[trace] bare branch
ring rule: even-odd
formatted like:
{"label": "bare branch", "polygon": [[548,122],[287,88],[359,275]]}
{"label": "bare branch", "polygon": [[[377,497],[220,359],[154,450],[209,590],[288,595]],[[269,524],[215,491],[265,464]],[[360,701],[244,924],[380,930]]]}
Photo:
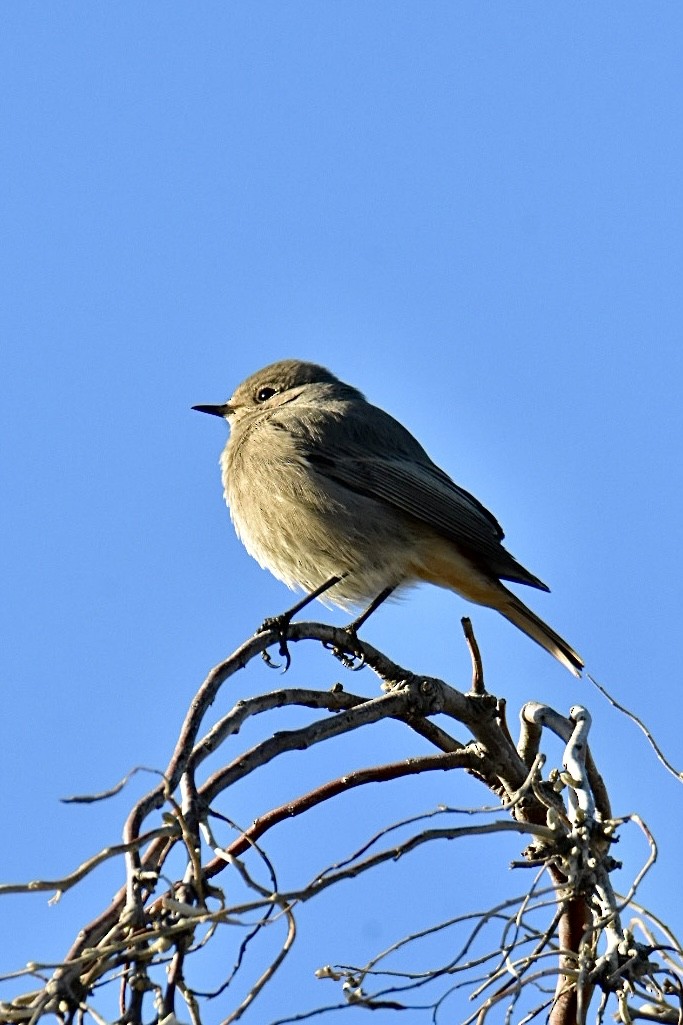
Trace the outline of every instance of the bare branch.
{"label": "bare branch", "polygon": [[649,728],[636,714],[617,701],[594,677],[587,673],[587,678],[609,702],[610,704],[636,724],[648,741],[660,762],[679,782],[683,782],[683,771],[676,769],[664,754]]}
{"label": "bare branch", "polygon": [[[592,721],[586,708],[575,706],[566,717],[548,706],[531,701],[522,708],[520,737],[516,746],[507,727],[505,701],[485,691],[482,659],[469,621],[463,623],[473,666],[472,688],[466,694],[442,680],[408,671],[363,641],[353,651],[380,681],[380,694],[369,697],[347,692],[337,683],[330,689],[287,687],[240,700],[211,723],[204,723],[221,687],[271,645],[283,642],[282,627],[255,635],[209,673],[193,698],[168,765],[159,782],[129,811],[122,843],[109,846],[62,879],[0,886],[0,894],[72,888],[105,859],[125,857],[125,883],[98,917],[82,929],[61,964],[32,964],[3,978],[34,976],[41,987],[0,1007],[0,1020],[35,1025],[47,1015],[69,1025],[99,1016],[94,1000],[100,986],[121,983],[121,1021],[131,1025],[152,1016],[176,1021],[183,1001],[193,1025],[200,1025],[204,1000],[228,990],[237,973],[248,972],[247,948],[267,924],[285,929],[284,939],[223,1020],[223,1025],[238,1021],[282,967],[295,939],[297,906],[339,885],[440,841],[512,833],[530,838],[517,864],[538,868],[525,894],[481,913],[462,913],[394,940],[361,968],[321,966],[318,976],[341,986],[343,1001],[286,1020],[303,1020],[340,1006],[438,1012],[453,993],[468,990],[477,1007],[466,1021],[484,1023],[495,1007],[528,1023],[543,1013],[551,1025],[583,1025],[596,992],[600,1021],[611,1009],[623,1025],[634,1019],[678,1021],[683,975],[682,947],[654,915],[646,916],[633,900],[641,880],[656,860],[657,846],[639,815],[612,818],[607,791],[587,744]],[[490,807],[459,810],[442,807],[378,827],[356,850],[283,891],[262,842],[265,835],[286,823],[300,831],[308,811],[370,784],[380,786],[419,774],[460,769],[485,784],[498,802]],[[293,751],[310,751],[349,733],[367,745],[369,763],[308,787],[255,817],[247,828],[237,826],[221,808],[231,787]],[[616,864],[609,853],[618,829],[631,820],[640,827],[648,842],[648,857],[623,898],[613,892],[609,874]],[[196,957],[219,937],[233,944],[232,969],[210,993],[191,985]],[[431,936],[449,929],[462,931],[455,954],[428,968],[393,964]],[[286,628],[285,643],[313,641],[338,652],[349,650],[349,633],[323,624],[297,623]],[[372,764],[374,728],[389,719],[403,728],[405,755],[394,762]],[[564,741],[563,765],[547,771],[543,743],[548,729]],[[263,716],[264,736],[247,747],[239,742],[240,729]],[[306,709],[306,722],[294,728],[279,729],[278,711]],[[469,824],[431,828],[426,820],[455,812],[473,817]],[[210,772],[204,763],[230,742],[231,757]],[[436,994],[429,1004],[407,1004],[404,997],[417,989]],[[77,800],[99,800],[124,788],[128,776],[109,791]],[[221,821],[231,830],[224,844],[212,832]],[[416,734],[431,745],[431,752],[412,749]],[[457,723],[463,739],[451,735],[447,720]],[[628,911],[637,915],[626,928],[620,918]],[[498,815],[493,822],[473,818],[484,812]]]}
{"label": "bare branch", "polygon": [[480,695],[486,693],[484,678],[483,665],[479,648],[472,626],[471,619],[467,617],[463,617],[461,621],[472,661],[472,676],[471,689],[472,693]]}

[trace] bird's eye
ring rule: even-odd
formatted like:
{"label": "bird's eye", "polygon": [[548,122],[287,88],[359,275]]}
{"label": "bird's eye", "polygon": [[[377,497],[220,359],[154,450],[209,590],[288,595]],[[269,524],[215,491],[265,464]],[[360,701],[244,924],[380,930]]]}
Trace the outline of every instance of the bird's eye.
{"label": "bird's eye", "polygon": [[262,403],[266,401],[271,397],[277,393],[276,389],[270,386],[265,386],[257,390],[255,397],[257,402]]}

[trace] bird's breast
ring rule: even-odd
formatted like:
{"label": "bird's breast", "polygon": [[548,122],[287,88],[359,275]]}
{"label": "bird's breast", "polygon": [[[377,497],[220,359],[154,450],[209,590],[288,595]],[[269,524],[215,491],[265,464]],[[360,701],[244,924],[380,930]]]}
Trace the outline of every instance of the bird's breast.
{"label": "bird's breast", "polygon": [[221,460],[225,496],[237,534],[247,550],[258,562],[291,588],[315,589],[334,576],[344,575],[344,581],[329,592],[330,603],[351,606],[369,602],[387,587],[396,587],[409,581],[411,556],[418,543],[413,525],[394,509],[348,488],[323,475],[301,454],[291,450],[285,456],[274,446],[254,454],[249,446],[227,448]]}

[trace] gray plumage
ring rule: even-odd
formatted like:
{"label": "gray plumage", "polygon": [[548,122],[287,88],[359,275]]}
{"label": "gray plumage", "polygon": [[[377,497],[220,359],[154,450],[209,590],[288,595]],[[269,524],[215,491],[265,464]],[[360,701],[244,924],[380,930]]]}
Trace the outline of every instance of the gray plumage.
{"label": "gray plumage", "polygon": [[387,588],[399,588],[424,580],[456,591],[472,601],[494,607],[577,674],[583,664],[576,652],[499,581],[506,580],[547,591],[548,587],[521,565],[502,545],[504,534],[497,520],[480,502],[450,479],[430,458],[414,437],[393,417],[365,400],[362,394],[319,365],[283,359],[246,378],[225,405],[194,407],[227,418],[232,432],[221,458],[224,491],[236,532],[253,558],[289,586],[312,591],[334,576],[346,576],[320,599],[346,608],[369,603]]}

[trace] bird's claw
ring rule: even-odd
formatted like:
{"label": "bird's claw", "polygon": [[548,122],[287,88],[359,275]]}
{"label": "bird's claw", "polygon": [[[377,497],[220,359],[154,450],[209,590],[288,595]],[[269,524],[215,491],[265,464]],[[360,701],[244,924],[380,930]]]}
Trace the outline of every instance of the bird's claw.
{"label": "bird's claw", "polygon": [[[273,630],[277,631],[279,646],[278,650],[279,656],[285,660],[282,670],[284,674],[291,666],[291,657],[288,646],[288,629],[292,618],[286,615],[270,617],[265,620],[258,629],[257,633],[261,633],[268,632]],[[267,650],[264,650],[260,655],[268,667],[274,669],[281,669],[281,664],[273,661]]]}
{"label": "bird's claw", "polygon": [[353,671],[359,671],[365,666],[365,654],[356,632],[352,625],[346,628],[344,632],[349,636],[351,642],[348,648],[325,642],[324,647],[331,651],[334,657],[338,659],[344,667]]}

